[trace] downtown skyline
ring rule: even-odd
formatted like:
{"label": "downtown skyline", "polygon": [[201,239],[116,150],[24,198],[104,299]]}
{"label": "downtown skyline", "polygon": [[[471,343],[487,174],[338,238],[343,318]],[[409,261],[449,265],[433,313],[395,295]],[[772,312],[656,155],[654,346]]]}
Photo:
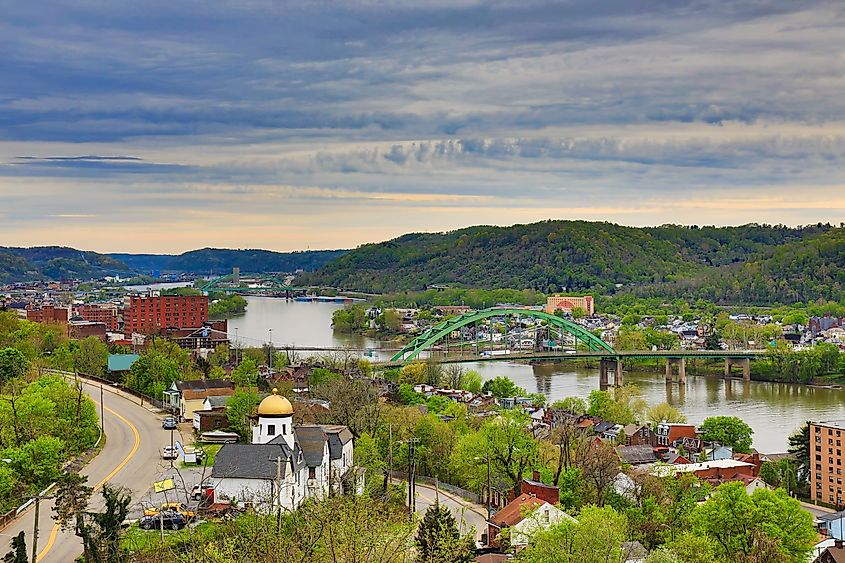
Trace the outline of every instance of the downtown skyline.
{"label": "downtown skyline", "polygon": [[146,3],[142,6],[97,2],[10,3],[0,27],[0,246],[64,245],[105,252],[176,253],[199,247],[264,248],[278,251],[352,247],[414,231],[441,231],[477,224],[504,225],[550,219],[605,220],[627,225],[840,222],[845,214],[845,102],[840,95],[845,75],[845,9],[831,2],[733,4],[726,2],[651,3],[641,7],[629,2],[457,2],[408,2],[286,3]]}

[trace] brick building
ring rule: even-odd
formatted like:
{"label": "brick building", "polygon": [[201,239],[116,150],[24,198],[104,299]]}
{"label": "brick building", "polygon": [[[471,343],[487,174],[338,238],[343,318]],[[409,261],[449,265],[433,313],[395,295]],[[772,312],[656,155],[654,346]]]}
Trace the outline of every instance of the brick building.
{"label": "brick building", "polygon": [[545,311],[550,314],[554,314],[558,309],[566,313],[571,313],[575,308],[579,308],[586,312],[587,315],[593,315],[595,311],[595,306],[592,296],[548,296]]}
{"label": "brick building", "polygon": [[843,474],[843,450],[842,443],[845,438],[845,419],[835,421],[810,423],[810,436],[811,460],[810,483],[811,498],[834,505],[838,507],[843,505]]}
{"label": "brick building", "polygon": [[124,332],[128,334],[134,333],[147,334],[159,334],[166,329],[177,328],[194,328],[201,327],[208,319],[208,296],[129,296],[124,311]]}
{"label": "brick building", "polygon": [[116,305],[108,303],[100,304],[87,304],[81,305],[76,308],[76,314],[85,321],[103,323],[108,331],[117,332],[119,328],[118,323],[118,311]]}
{"label": "brick building", "polygon": [[26,309],[26,320],[44,324],[67,324],[69,317],[67,308],[57,307],[51,304],[45,304],[40,306],[28,305]]}

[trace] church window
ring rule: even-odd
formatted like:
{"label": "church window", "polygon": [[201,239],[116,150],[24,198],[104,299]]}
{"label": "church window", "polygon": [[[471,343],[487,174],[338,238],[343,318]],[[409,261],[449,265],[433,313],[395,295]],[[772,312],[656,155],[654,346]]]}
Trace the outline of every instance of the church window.
{"label": "church window", "polygon": [[274,423],[267,426],[267,432],[269,436],[274,436],[276,432]]}

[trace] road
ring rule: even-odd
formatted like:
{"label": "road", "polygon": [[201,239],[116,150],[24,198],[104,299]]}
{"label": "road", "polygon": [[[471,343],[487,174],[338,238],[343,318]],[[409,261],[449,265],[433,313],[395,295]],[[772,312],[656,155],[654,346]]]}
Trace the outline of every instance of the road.
{"label": "road", "polygon": [[[106,441],[101,451],[79,473],[88,476],[88,484],[100,489],[105,482],[129,490],[134,500],[143,498],[152,484],[162,473],[159,449],[169,441],[169,434],[161,429],[160,420],[153,412],[139,405],[138,399],[106,386],[103,395],[105,415],[104,422]],[[62,532],[52,519],[52,500],[41,501],[38,529],[38,562],[49,563],[61,563],[72,561],[82,553],[81,540],[71,532]],[[29,508],[26,513],[0,533],[2,547],[7,546],[12,537],[24,530],[26,536],[27,550],[31,551],[35,509]],[[100,406],[100,386],[86,383],[84,387],[86,393]],[[97,505],[102,498],[95,492],[91,505]],[[160,435],[161,440],[149,439]]]}
{"label": "road", "polygon": [[485,508],[464,500],[457,496],[446,493],[442,490],[435,491],[434,487],[430,487],[417,482],[416,487],[416,511],[422,517],[427,509],[437,501],[450,509],[457,522],[461,534],[466,532],[474,526],[476,540],[480,539],[482,534],[487,529]]}

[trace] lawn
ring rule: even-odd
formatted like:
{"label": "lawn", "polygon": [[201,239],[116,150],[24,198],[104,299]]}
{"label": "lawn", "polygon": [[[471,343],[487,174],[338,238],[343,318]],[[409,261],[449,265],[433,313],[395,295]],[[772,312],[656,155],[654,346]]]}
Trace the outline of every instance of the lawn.
{"label": "lawn", "polygon": [[205,466],[206,467],[213,467],[216,455],[222,446],[222,444],[208,444],[210,445],[196,446],[204,451],[206,456],[203,464],[199,466],[195,464],[182,461],[179,462],[179,468],[189,468]]}
{"label": "lawn", "polygon": [[129,551],[144,553],[153,550],[158,550],[164,547],[173,547],[192,539],[196,540],[210,535],[222,523],[207,521],[203,521],[192,527],[187,527],[177,531],[164,530],[164,542],[160,543],[160,530],[142,530],[136,522],[126,530],[121,541],[123,547]]}

